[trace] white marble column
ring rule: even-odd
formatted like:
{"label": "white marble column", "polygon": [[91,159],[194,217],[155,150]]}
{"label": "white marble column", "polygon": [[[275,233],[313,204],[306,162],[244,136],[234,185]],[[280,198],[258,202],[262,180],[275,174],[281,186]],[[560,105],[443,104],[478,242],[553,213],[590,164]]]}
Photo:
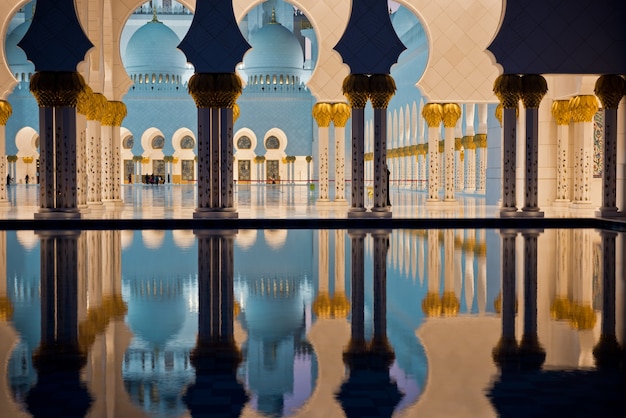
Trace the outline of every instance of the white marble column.
{"label": "white marble column", "polygon": [[471,193],[475,191],[476,187],[476,157],[474,139],[475,132],[474,125],[476,104],[466,104],[465,109],[465,122],[466,126],[465,130],[465,134],[462,138],[462,142],[465,152],[465,191]]}
{"label": "white marble column", "polygon": [[329,128],[332,118],[332,105],[329,103],[316,103],[313,108],[313,114],[318,126],[318,135],[319,143],[318,154],[319,188],[318,203],[324,204],[329,202]]}
{"label": "white marble column", "polygon": [[554,203],[558,205],[570,202],[570,196],[569,173],[570,168],[569,135],[569,126],[571,119],[571,113],[569,109],[569,100],[555,100],[552,104],[551,111],[557,125],[557,147],[556,164],[557,168],[556,191],[556,198]]}
{"label": "white marble column", "polygon": [[335,152],[335,195],[334,200],[336,204],[347,205],[347,201],[345,197],[345,127],[350,117],[351,110],[348,104],[344,103],[334,103],[332,107],[332,118],[334,126]]}
{"label": "white marble column", "polygon": [[439,202],[440,169],[439,164],[439,145],[440,127],[443,116],[443,108],[441,104],[435,103],[426,103],[421,113],[428,125],[428,191],[427,203]]}
{"label": "white marble column", "polygon": [[6,181],[8,174],[6,152],[6,124],[12,113],[12,108],[9,102],[4,100],[0,100],[0,206],[4,206],[9,205],[7,193],[7,181]]}
{"label": "white marble column", "polygon": [[574,208],[579,207],[590,207],[591,203],[591,197],[590,190],[592,179],[593,135],[594,137],[593,118],[598,109],[598,103],[596,97],[592,95],[580,95],[572,98],[569,103],[574,125],[574,159],[573,188],[572,203]]}
{"label": "white marble column", "polygon": [[445,167],[445,178],[444,201],[447,202],[456,202],[455,193],[455,142],[456,126],[461,114],[461,109],[459,105],[455,103],[447,103],[443,105],[443,118],[445,138],[444,145]]}
{"label": "white marble column", "polygon": [[488,106],[485,102],[477,105],[478,117],[479,122],[474,139],[478,155],[477,156],[479,160],[477,185],[476,185],[478,193],[483,194],[486,192],[486,181],[487,159],[487,132],[488,128],[487,123],[487,114]]}
{"label": "white marble column", "polygon": [[457,123],[455,131],[455,190],[459,192],[463,191],[464,187],[465,175],[465,169],[464,165],[465,153],[463,149],[462,142],[462,136],[463,138],[462,130],[463,128],[461,123]]}
{"label": "white marble column", "polygon": [[101,145],[102,131],[102,127],[101,123],[105,107],[107,102],[105,97],[99,93],[94,93],[91,104],[87,116],[87,158],[90,162],[87,166],[87,204],[91,207],[102,205],[102,149]]}

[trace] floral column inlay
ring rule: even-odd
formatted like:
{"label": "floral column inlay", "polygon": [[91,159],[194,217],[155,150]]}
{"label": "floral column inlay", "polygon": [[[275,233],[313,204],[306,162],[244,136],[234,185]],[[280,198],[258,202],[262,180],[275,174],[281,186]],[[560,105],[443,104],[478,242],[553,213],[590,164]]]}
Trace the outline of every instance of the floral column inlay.
{"label": "floral column inlay", "polygon": [[517,212],[516,199],[516,154],[517,132],[517,118],[518,104],[521,96],[522,86],[521,79],[518,75],[505,74],[499,76],[494,83],[494,92],[501,102],[502,108],[503,143],[502,170],[502,199],[500,211],[500,216],[509,216],[513,215]]}
{"label": "floral column inlay", "polygon": [[570,202],[570,195],[568,174],[569,158],[569,125],[571,118],[571,114],[569,108],[569,100],[555,100],[552,105],[552,113],[557,125],[557,183],[556,198],[555,202]]}
{"label": "floral column inlay", "polygon": [[525,204],[521,211],[528,216],[544,216],[538,206],[538,131],[538,109],[542,99],[547,91],[547,81],[540,75],[529,74],[522,76],[522,91],[521,98],[526,110],[526,130],[525,199]]}
{"label": "floral column inlay", "polygon": [[329,127],[332,120],[332,104],[328,103],[316,103],[313,108],[313,116],[318,125],[318,130],[319,146],[318,157],[319,163],[318,167],[319,173],[319,195],[318,200],[321,202],[329,202],[329,196],[328,192],[329,184]]}
{"label": "floral column inlay", "polygon": [[592,177],[593,132],[593,118],[598,109],[598,105],[597,98],[592,95],[580,95],[572,98],[569,103],[569,107],[574,124],[574,159],[573,190],[572,197],[574,205],[579,204],[588,205],[591,203],[590,196],[590,189]]}
{"label": "floral column inlay", "polygon": [[6,146],[6,124],[12,113],[12,108],[9,102],[4,100],[0,100],[0,205],[8,204],[7,195],[6,181],[8,173],[7,166],[7,159],[5,154]]}
{"label": "floral column inlay", "polygon": [[444,144],[445,166],[445,179],[444,201],[452,202],[456,201],[455,196],[455,183],[454,179],[455,167],[454,161],[455,153],[455,131],[457,123],[461,115],[461,109],[459,105],[455,103],[447,103],[443,105],[443,119],[445,137]]}
{"label": "floral column inlay", "polygon": [[345,103],[334,103],[332,106],[332,118],[335,129],[334,133],[335,145],[335,201],[342,202],[346,201],[345,196],[345,127],[349,118],[351,113],[350,106]]}
{"label": "floral column inlay", "polygon": [[427,147],[428,157],[427,161],[428,167],[428,193],[427,202],[439,202],[439,134],[441,122],[443,118],[443,108],[441,104],[435,103],[429,103],[424,105],[422,110],[422,114],[428,125],[428,142]]}
{"label": "floral column inlay", "polygon": [[602,206],[599,211],[602,216],[612,216],[623,215],[623,212],[618,212],[616,197],[617,191],[617,112],[620,101],[626,92],[626,82],[622,76],[614,75],[603,75],[596,82],[595,89],[595,93],[599,98],[604,109],[604,130],[605,134],[604,143],[604,160]]}

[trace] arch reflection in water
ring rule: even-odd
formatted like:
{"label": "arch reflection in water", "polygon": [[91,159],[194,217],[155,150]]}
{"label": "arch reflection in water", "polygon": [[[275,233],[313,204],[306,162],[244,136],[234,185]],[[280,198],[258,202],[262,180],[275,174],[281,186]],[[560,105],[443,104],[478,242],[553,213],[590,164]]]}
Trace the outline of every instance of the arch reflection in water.
{"label": "arch reflection in water", "polygon": [[[563,406],[590,414],[624,412],[623,383],[624,299],[624,292],[623,233],[589,230],[430,230],[362,230],[282,231],[283,245],[278,247],[264,239],[248,240],[239,246],[236,231],[197,231],[181,245],[180,235],[166,230],[159,248],[142,246],[141,232],[93,231],[58,233],[37,232],[35,246],[24,247],[15,231],[0,232],[3,269],[0,284],[0,359],[4,359],[0,387],[0,412],[26,417],[64,407],[59,416],[202,416],[207,399],[233,416],[305,416],[322,412],[329,416],[359,416],[365,400],[377,404],[367,411],[379,416],[418,416],[426,413],[491,416],[507,416],[518,399],[529,399],[528,410]],[[499,339],[508,340],[506,356],[498,356]],[[55,381],[55,399],[42,398]],[[67,385],[60,385],[57,372],[64,374]],[[83,401],[62,403],[65,395]],[[596,402],[600,387],[605,403]]]}

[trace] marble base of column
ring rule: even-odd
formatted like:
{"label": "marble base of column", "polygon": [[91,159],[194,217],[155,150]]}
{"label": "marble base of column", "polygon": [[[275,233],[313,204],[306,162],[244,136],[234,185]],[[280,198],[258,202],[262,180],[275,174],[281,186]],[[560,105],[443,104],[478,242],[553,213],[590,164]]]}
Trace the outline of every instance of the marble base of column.
{"label": "marble base of column", "polygon": [[518,212],[516,212],[516,216],[519,217],[531,217],[533,218],[544,217],[544,212],[536,208],[529,209],[525,208],[522,208],[522,210]]}
{"label": "marble base of column", "polygon": [[503,218],[516,217],[517,217],[519,212],[518,212],[516,208],[505,208],[501,207],[499,213],[499,217]]}
{"label": "marble base of column", "polygon": [[492,351],[492,358],[495,364],[502,369],[508,369],[517,368],[519,364],[518,351],[518,345],[515,338],[510,338],[502,337]]}
{"label": "marble base of column", "polygon": [[92,212],[97,212],[102,211],[104,210],[104,206],[102,202],[100,201],[98,202],[88,202],[87,204],[91,211]]}
{"label": "marble base of column", "polygon": [[238,213],[235,208],[213,209],[205,209],[197,208],[193,214],[193,219],[233,219],[238,218]]}
{"label": "marble base of column", "polygon": [[371,217],[380,218],[391,218],[392,216],[392,212],[390,207],[375,207],[373,208],[372,208],[370,213]]}
{"label": "marble base of column", "polygon": [[80,205],[79,204],[78,209],[81,214],[86,214],[91,213],[91,209],[88,204],[83,204],[85,205]]}
{"label": "marble base of column", "polygon": [[9,207],[10,205],[10,201],[8,200],[0,200],[0,207]]}
{"label": "marble base of column", "polygon": [[105,208],[117,208],[122,207],[124,206],[124,202],[120,199],[112,199],[108,200],[103,200],[102,203],[103,204]]}
{"label": "marble base of column", "polygon": [[40,208],[39,211],[34,213],[34,219],[77,219],[81,218],[81,212],[77,209],[60,209]]}
{"label": "marble base of column", "polygon": [[597,217],[608,218],[626,218],[626,212],[619,211],[617,207],[613,208],[601,208],[597,211],[595,212],[595,216]]}
{"label": "marble base of column", "polygon": [[347,207],[349,204],[348,200],[344,198],[336,198],[333,202],[333,206],[338,207]]}
{"label": "marble base of column", "polygon": [[597,367],[608,368],[614,368],[619,367],[623,355],[621,347],[615,335],[602,335],[599,341],[593,349],[593,353]]}
{"label": "marble base of column", "polygon": [[518,347],[518,354],[519,364],[522,369],[529,370],[539,369],[544,364],[546,356],[545,349],[540,344],[536,335],[528,336],[524,335]]}
{"label": "marble base of column", "polygon": [[430,208],[441,208],[445,209],[456,208],[459,206],[459,201],[455,199],[456,200],[430,200],[428,198],[425,202],[425,206],[426,206]]}
{"label": "marble base of column", "polygon": [[572,203],[571,202],[569,199],[558,199],[554,201],[552,205],[556,207],[570,207],[568,206]]}
{"label": "marble base of column", "polygon": [[355,208],[351,207],[348,211],[347,215],[349,219],[350,218],[365,218],[370,217],[370,212],[367,212],[365,208]]}
{"label": "marble base of column", "polygon": [[315,201],[315,205],[318,206],[325,206],[323,207],[333,206],[334,204],[334,202],[327,198],[319,198]]}

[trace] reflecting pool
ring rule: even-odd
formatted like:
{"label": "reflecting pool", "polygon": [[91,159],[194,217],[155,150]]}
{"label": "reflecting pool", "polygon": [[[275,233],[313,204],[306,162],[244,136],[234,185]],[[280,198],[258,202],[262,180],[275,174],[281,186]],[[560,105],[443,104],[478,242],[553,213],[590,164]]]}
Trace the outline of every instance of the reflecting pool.
{"label": "reflecting pool", "polygon": [[283,417],[471,417],[568,415],[573,416],[621,416],[626,410],[624,374],[625,298],[624,233],[587,229],[507,230],[476,229],[378,230],[241,230],[0,231],[0,374],[0,416],[5,417]]}

